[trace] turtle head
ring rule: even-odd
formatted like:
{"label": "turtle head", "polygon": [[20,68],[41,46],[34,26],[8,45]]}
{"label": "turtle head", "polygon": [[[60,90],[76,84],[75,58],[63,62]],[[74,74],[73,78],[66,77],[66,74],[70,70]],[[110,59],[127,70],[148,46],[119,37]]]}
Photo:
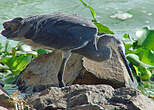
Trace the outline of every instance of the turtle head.
{"label": "turtle head", "polygon": [[1,32],[2,35],[10,39],[13,39],[13,37],[16,37],[18,32],[20,28],[23,24],[23,18],[22,17],[18,17],[16,18],[15,18],[11,20],[7,21],[3,23],[4,30]]}

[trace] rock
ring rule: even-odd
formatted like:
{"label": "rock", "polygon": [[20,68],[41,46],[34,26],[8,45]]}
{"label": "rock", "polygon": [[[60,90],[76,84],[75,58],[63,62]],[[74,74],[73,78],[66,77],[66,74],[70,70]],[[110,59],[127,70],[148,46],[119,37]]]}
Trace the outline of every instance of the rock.
{"label": "rock", "polygon": [[113,96],[110,100],[110,104],[111,103],[114,105],[120,106],[121,108],[131,110],[154,110],[154,101],[153,101],[142,94],[138,91],[134,89],[130,88],[118,88],[120,89],[115,89],[114,95]]}
{"label": "rock", "polygon": [[0,106],[0,110],[9,110],[7,108],[3,107]]}
{"label": "rock", "polygon": [[[68,62],[66,66],[66,69],[64,73],[64,80],[67,85],[76,84],[87,84],[91,85],[102,84],[106,84],[110,85],[115,88],[126,87],[130,87],[132,84],[126,68],[124,64],[117,54],[113,50],[112,58],[102,62],[98,62],[88,59],[84,57],[83,60],[83,64],[82,61],[82,56],[81,56],[77,54],[72,54],[72,55]],[[55,50],[53,53],[47,54],[40,56],[31,62],[28,66],[19,76],[17,80],[17,85],[22,92],[30,92],[39,91],[51,86],[58,86],[58,83],[57,74],[59,70],[62,60],[61,55],[62,57],[62,51]],[[85,70],[86,68],[86,72],[82,72],[84,73],[80,75],[78,74],[81,73],[81,70]]]}
{"label": "rock", "polygon": [[14,109],[14,105],[13,101],[8,95],[8,93],[4,90],[2,90],[4,89],[0,87],[0,110],[8,110],[6,109],[13,110]]}
{"label": "rock", "polygon": [[67,109],[68,110],[104,110],[102,109],[109,110],[117,109],[120,110],[154,110],[154,102],[150,99],[143,95],[138,91],[134,89],[125,87],[117,89],[113,89],[111,86],[107,85],[71,85],[73,86],[69,86],[61,88],[55,87],[51,87],[47,89],[40,92],[35,93],[31,96],[26,99],[27,102],[33,105],[34,108],[38,110],[45,110],[49,109],[54,110],[63,110]]}
{"label": "rock", "polygon": [[116,81],[112,80],[114,81],[111,81],[108,79],[105,80],[105,79],[98,78],[95,74],[92,73],[85,70],[85,69],[81,70],[84,71],[83,74],[81,74],[78,76],[77,77],[74,81],[73,84],[78,84],[82,85],[83,84],[90,85],[105,84],[110,85],[115,88],[124,87],[125,87],[124,83],[120,83]]}
{"label": "rock", "polygon": [[67,110],[103,110],[105,109],[101,107],[96,104],[87,104],[83,105],[70,108]]}
{"label": "rock", "polygon": [[[32,96],[27,99],[27,102],[32,104],[36,109],[42,110],[50,107],[50,109],[56,108],[63,109],[69,108],[73,108],[77,106],[88,104],[93,104],[98,103],[102,101],[104,101],[103,103],[107,102],[106,101],[106,97],[111,97],[114,90],[111,86],[103,85],[90,86],[84,85],[71,85],[73,86],[62,87],[64,88],[52,87],[50,88],[38,93],[34,93]],[[100,99],[97,99],[98,98]]]}
{"label": "rock", "polygon": [[19,93],[19,91],[16,92],[11,95],[13,96],[9,96],[9,95],[4,89],[0,87],[0,110],[36,110],[36,109],[31,107],[31,104],[28,105],[24,100],[25,99],[21,98],[17,97],[17,96]]}
{"label": "rock", "polygon": [[[115,53],[114,52],[112,58],[106,61],[100,62],[96,62],[88,59],[84,57],[83,59],[83,67],[82,65],[82,56],[76,54],[72,54],[71,58],[69,60],[66,66],[66,69],[64,75],[64,80],[67,85],[76,84],[87,84],[91,85],[102,84],[106,84],[110,85],[115,88],[124,87],[129,85],[129,78],[128,73],[123,62],[119,59]],[[17,85],[22,92],[29,92],[31,93],[35,91],[39,91],[44,89],[50,86],[58,86],[57,74],[59,70],[62,59],[61,57],[62,53],[61,51],[54,51],[53,53],[47,54],[40,56],[31,62],[28,66],[19,76],[17,80]],[[87,72],[83,72],[80,70],[83,70]],[[83,73],[81,74],[79,76],[79,73]],[[84,65],[85,68],[83,68]]]}
{"label": "rock", "polygon": [[[92,85],[101,84],[106,84],[110,85],[115,88],[124,87],[128,85],[129,79],[129,77],[127,71],[123,62],[119,59],[118,58],[114,52],[112,58],[106,61],[100,62],[96,62],[88,59],[84,57],[83,60],[83,65],[82,67],[82,56],[76,54],[72,54],[71,58],[69,60],[67,66],[66,64],[66,69],[64,75],[64,80],[67,85],[76,84],[88,84]],[[58,86],[57,74],[59,70],[62,61],[61,57],[62,53],[61,51],[54,51],[53,53],[47,54],[40,56],[31,62],[28,66],[19,76],[17,80],[17,84],[19,88],[22,92],[30,92],[39,91],[48,87],[49,86]],[[88,70],[85,72],[81,72],[84,73],[80,75],[78,74],[82,71],[80,70],[85,70],[83,66]]]}
{"label": "rock", "polygon": [[[60,51],[55,51],[49,54],[45,54],[41,56],[40,56],[31,62],[27,67],[19,76],[16,82],[18,86],[21,91],[29,91],[27,92],[34,91],[38,91],[47,87],[48,86],[58,86],[58,81],[57,76],[60,66],[60,65],[62,61],[62,52]],[[66,66],[66,68],[64,74],[64,80],[67,85],[70,85],[75,79],[79,73],[79,71],[83,68],[82,63],[82,58],[81,56],[76,54],[72,54],[72,55],[69,60]]]}
{"label": "rock", "polygon": [[[116,53],[116,52],[113,51],[113,53],[111,59],[109,59],[105,61],[101,62],[97,62],[86,58],[84,56],[83,61],[83,65],[89,73],[86,73],[86,75],[84,78],[84,74],[82,79],[83,79],[87,78],[88,75],[88,78],[90,77],[90,79],[86,79],[87,80],[88,80],[94,83],[95,84],[108,84],[115,88],[123,87],[128,86],[130,86],[129,82],[131,82],[131,81],[126,68],[124,64],[121,59],[120,59]],[[79,81],[82,78],[78,78]],[[93,77],[90,76],[95,76]],[[85,84],[87,84],[86,82]]]}

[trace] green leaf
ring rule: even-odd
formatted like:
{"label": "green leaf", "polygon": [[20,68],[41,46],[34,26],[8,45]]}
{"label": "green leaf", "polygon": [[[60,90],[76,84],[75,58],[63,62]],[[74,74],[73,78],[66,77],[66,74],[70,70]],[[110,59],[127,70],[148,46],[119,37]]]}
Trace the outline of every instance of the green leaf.
{"label": "green leaf", "polygon": [[129,34],[126,34],[126,33],[122,36],[127,39],[128,37],[129,39]]}
{"label": "green leaf", "polygon": [[36,50],[39,56],[43,54],[47,54],[52,52],[52,50],[42,49],[38,49]]}
{"label": "green leaf", "polygon": [[22,57],[18,57],[14,56],[12,58],[5,63],[11,70],[11,71],[15,69],[15,66],[19,63],[18,60]]}
{"label": "green leaf", "polygon": [[93,8],[88,5],[82,0],[80,0],[83,5],[90,10],[91,14],[92,14],[93,18],[92,22],[95,24],[98,29],[98,33],[105,33],[110,34],[114,34],[108,27],[98,22],[97,23],[96,14]]}
{"label": "green leaf", "polygon": [[16,65],[16,70],[19,70],[20,72],[30,63],[32,56],[33,55],[26,55],[28,56],[24,56],[21,61],[22,62],[18,63],[17,67]]}
{"label": "green leaf", "polygon": [[33,55],[20,55],[18,56],[6,57],[1,60],[0,61],[1,62],[4,64],[6,64],[14,74],[18,74],[30,63],[32,56]]}
{"label": "green leaf", "polygon": [[3,47],[1,42],[0,44],[0,52],[1,52]]}
{"label": "green leaf", "polygon": [[14,82],[16,79],[18,77],[12,74],[8,74],[10,75],[7,75],[5,79],[5,83],[10,84],[14,83]]}
{"label": "green leaf", "polygon": [[135,53],[134,52],[130,50],[133,46],[132,44],[127,43],[123,42],[125,49],[125,54],[131,53]]}
{"label": "green leaf", "polygon": [[136,32],[136,35],[138,38],[137,42],[138,40],[138,45],[142,47],[146,48],[150,50],[150,49],[154,51],[154,44],[153,46],[154,40],[154,30],[147,28],[149,27],[145,27],[141,29]]}
{"label": "green leaf", "polygon": [[20,56],[15,58],[14,60],[13,58],[13,63],[11,64],[9,64],[12,72],[15,74],[18,74],[30,63],[31,59],[32,56],[30,55],[20,55]]}
{"label": "green leaf", "polygon": [[12,48],[12,55],[15,56],[17,50],[15,49],[17,48]]}
{"label": "green leaf", "polygon": [[16,51],[16,55],[18,56],[23,55],[32,55],[35,59],[38,55],[39,54],[35,51],[30,51],[24,52],[20,51]]}
{"label": "green leaf", "polygon": [[110,34],[114,34],[109,28],[102,24],[96,21],[93,21],[96,26],[98,29],[98,33],[105,33]]}
{"label": "green leaf", "polygon": [[132,37],[128,34],[126,32],[123,36],[123,38],[128,39],[132,42],[134,42],[134,38],[133,40]]}
{"label": "green leaf", "polygon": [[139,60],[139,57],[135,54],[127,54],[127,59],[134,65],[138,67],[150,69],[150,70],[153,69],[154,69],[154,66],[153,66],[146,64]]}
{"label": "green leaf", "polygon": [[9,49],[9,41],[7,39],[5,46],[5,47],[4,50],[5,48],[4,52],[7,53]]}
{"label": "green leaf", "polygon": [[140,73],[139,77],[144,81],[146,81],[150,79],[152,75],[152,73],[148,70],[145,68],[139,68]]}
{"label": "green leaf", "polygon": [[0,63],[1,63],[5,64],[11,60],[12,56],[5,56],[4,58],[0,59]]}
{"label": "green leaf", "polygon": [[138,43],[137,39],[134,43],[133,41],[133,49],[136,49],[140,47],[138,44]]}
{"label": "green leaf", "polygon": [[0,64],[0,70],[8,70],[9,69],[8,66]]}
{"label": "green leaf", "polygon": [[82,0],[80,0],[83,5],[87,8],[89,8],[90,11],[93,17],[93,20],[96,21],[96,14],[93,8],[88,5]]}
{"label": "green leaf", "polygon": [[152,73],[151,81],[154,81],[154,74]]}
{"label": "green leaf", "polygon": [[31,47],[27,45],[20,45],[18,49],[19,51],[26,52],[32,51]]}
{"label": "green leaf", "polygon": [[128,49],[132,48],[132,44],[124,44],[126,50],[130,50]]}
{"label": "green leaf", "polygon": [[138,48],[136,51],[136,53],[139,57],[141,61],[147,64],[152,65],[154,66],[154,51],[142,48]]}

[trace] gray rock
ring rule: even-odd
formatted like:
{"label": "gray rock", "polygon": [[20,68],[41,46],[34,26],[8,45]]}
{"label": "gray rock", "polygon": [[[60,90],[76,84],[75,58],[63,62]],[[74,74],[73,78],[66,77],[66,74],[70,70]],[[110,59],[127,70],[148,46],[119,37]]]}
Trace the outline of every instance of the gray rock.
{"label": "gray rock", "polygon": [[[85,70],[82,65],[82,56],[76,54],[72,54],[72,55],[68,62],[66,66],[66,69],[64,75],[64,80],[67,85],[76,84],[89,84],[93,85],[98,84],[108,84],[115,88],[124,87],[129,84],[129,77],[127,73],[127,71],[123,63],[120,59],[116,58],[118,57],[114,53],[112,58],[106,61],[102,62],[96,62],[88,59],[84,57],[83,60],[83,64],[87,71],[88,72],[84,73],[80,70]],[[31,62],[28,66],[19,76],[17,80],[17,84],[19,88],[22,92],[26,92],[39,91],[48,87],[49,86],[58,86],[57,74],[59,70],[62,60],[61,58],[62,52],[57,50],[52,53],[40,56]],[[81,76],[78,74],[82,72]]]}
{"label": "gray rock", "polygon": [[[127,107],[127,109],[132,110],[154,110],[154,101],[146,97],[138,91],[134,89],[130,88],[118,88],[120,89],[116,89],[113,96],[110,101],[111,101],[112,104],[123,107],[123,108]],[[121,105],[122,104],[124,105]]]}
{"label": "gray rock", "polygon": [[[103,85],[90,86],[84,85],[78,86],[80,85],[71,85],[73,86],[69,86],[61,88],[56,87],[52,87],[41,92],[33,94],[32,96],[27,99],[27,102],[35,106],[33,107],[40,110],[42,110],[46,108],[59,108],[63,109],[70,108],[82,105],[89,104],[96,104],[102,101],[105,101],[102,103],[106,103],[106,97],[111,97],[112,95],[112,91],[114,91],[114,90],[111,86]],[[93,96],[92,93],[96,95],[97,96]],[[99,98],[98,100],[96,99]],[[99,93],[101,94],[98,94]]]}
{"label": "gray rock", "polygon": [[78,106],[67,109],[69,110],[106,110],[100,106],[96,104],[86,104],[84,105]]}
{"label": "gray rock", "polygon": [[[83,60],[83,65],[88,72],[89,72],[90,76],[93,76],[90,74],[92,74],[97,77],[93,79],[97,81],[96,83],[101,83],[108,84],[115,88],[123,87],[128,86],[129,88],[131,84],[132,85],[131,81],[126,68],[123,62],[122,61],[114,51],[113,50],[112,58],[102,62],[98,62],[88,59],[84,57]],[[100,80],[99,82],[96,80]]]}
{"label": "gray rock", "polygon": [[2,88],[0,86],[0,110],[36,110],[36,109],[31,107],[30,104],[28,106],[25,102],[24,99],[18,97],[17,98],[15,94],[19,94],[18,93],[14,93],[14,96],[13,93],[11,97],[11,95],[8,95],[7,91],[6,91]]}
{"label": "gray rock", "polygon": [[71,85],[73,86],[69,86],[61,88],[55,87],[51,87],[41,92],[35,93],[31,96],[26,99],[27,102],[33,105],[33,107],[37,109],[38,110],[52,109],[55,110],[65,110],[63,109],[72,110],[104,110],[102,109],[109,110],[117,109],[120,110],[154,110],[154,102],[150,99],[143,95],[138,91],[134,89],[128,88],[123,87],[125,88],[116,89],[114,90],[111,86],[107,85]]}
{"label": "gray rock", "polygon": [[[98,62],[88,59],[84,57],[83,60],[83,64],[82,61],[82,56],[81,56],[77,54],[72,54],[66,66],[66,68],[64,74],[64,80],[67,85],[76,84],[88,84],[92,85],[101,84],[106,84],[110,85],[115,88],[123,87],[128,86],[133,84],[129,84],[130,80],[128,73],[124,64],[114,51],[111,59],[102,62]],[[19,88],[22,92],[27,92],[31,93],[35,91],[39,91],[44,89],[50,86],[58,86],[58,83],[57,74],[59,70],[61,62],[62,62],[62,51],[56,50],[54,50],[54,52],[40,56],[31,62],[28,66],[19,76],[17,80],[17,84]],[[86,68],[86,74],[82,73],[80,76],[79,73],[81,73],[81,70],[85,70]]]}
{"label": "gray rock", "polygon": [[[25,92],[29,91],[27,92],[34,91],[32,90],[38,91],[47,87],[48,86],[58,86],[58,81],[57,76],[60,66],[60,65],[62,61],[62,51],[59,51],[57,50],[49,54],[45,54],[41,56],[40,56],[31,62],[27,67],[19,76],[16,82],[20,90]],[[82,58],[81,56],[76,54],[72,54],[72,55],[69,60],[66,66],[66,68],[64,74],[64,80],[67,85],[73,84],[72,83],[75,79],[79,73],[79,71],[83,68],[82,63]]]}
{"label": "gray rock", "polygon": [[13,100],[9,97],[7,92],[4,90],[2,90],[4,89],[0,87],[0,110],[6,110],[4,109],[8,110],[6,109],[13,110],[14,106]]}

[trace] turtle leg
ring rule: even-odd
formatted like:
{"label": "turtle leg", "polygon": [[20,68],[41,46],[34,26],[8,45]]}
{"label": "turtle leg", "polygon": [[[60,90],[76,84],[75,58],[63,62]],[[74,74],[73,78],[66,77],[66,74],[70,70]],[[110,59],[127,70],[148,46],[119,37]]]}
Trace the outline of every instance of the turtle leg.
{"label": "turtle leg", "polygon": [[63,73],[64,73],[67,62],[71,55],[71,51],[64,51],[62,58],[62,61],[59,72],[58,71],[58,75],[59,87],[64,87],[65,85],[64,81],[63,80]]}

